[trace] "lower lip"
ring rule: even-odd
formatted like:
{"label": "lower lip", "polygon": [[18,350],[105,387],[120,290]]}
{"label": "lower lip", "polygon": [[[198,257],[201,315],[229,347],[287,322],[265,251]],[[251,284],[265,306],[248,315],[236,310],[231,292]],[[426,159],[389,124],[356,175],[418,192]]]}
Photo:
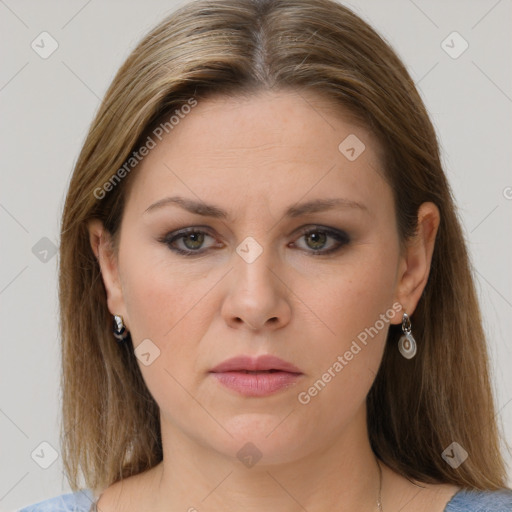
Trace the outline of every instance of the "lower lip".
{"label": "lower lip", "polygon": [[211,374],[223,385],[243,395],[257,397],[269,395],[286,388],[296,383],[302,374],[282,371],[267,373],[263,372],[253,374],[234,371],[227,372],[213,373]]}

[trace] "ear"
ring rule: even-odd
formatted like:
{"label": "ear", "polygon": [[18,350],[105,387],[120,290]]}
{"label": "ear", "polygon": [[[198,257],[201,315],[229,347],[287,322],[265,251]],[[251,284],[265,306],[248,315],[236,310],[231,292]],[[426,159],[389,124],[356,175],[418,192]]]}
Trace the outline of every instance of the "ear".
{"label": "ear", "polygon": [[128,322],[119,272],[117,257],[114,250],[111,235],[104,227],[101,221],[97,219],[93,219],[88,222],[89,239],[92,249],[98,261],[100,268],[103,281],[107,296],[107,302],[108,308],[111,314],[121,315],[125,324],[128,329]]}
{"label": "ear", "polygon": [[402,313],[406,313],[411,316],[419,301],[427,283],[435,244],[435,240],[440,222],[440,214],[436,205],[431,202],[424,202],[418,210],[418,226],[416,235],[406,243],[406,247],[399,263],[399,268],[396,295],[397,300],[402,306],[402,311],[400,315],[395,315],[393,323],[402,323]]}

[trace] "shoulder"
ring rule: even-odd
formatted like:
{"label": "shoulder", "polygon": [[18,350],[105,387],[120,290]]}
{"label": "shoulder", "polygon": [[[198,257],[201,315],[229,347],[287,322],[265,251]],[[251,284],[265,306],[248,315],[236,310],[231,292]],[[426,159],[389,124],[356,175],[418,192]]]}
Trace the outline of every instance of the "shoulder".
{"label": "shoulder", "polygon": [[63,494],[62,495],[47,499],[20,509],[16,512],[88,512],[90,511],[95,499],[93,492],[89,489],[84,489],[73,493]]}
{"label": "shoulder", "polygon": [[512,512],[512,490],[505,489],[494,491],[490,491],[470,490],[462,489],[453,496],[445,508],[445,512]]}

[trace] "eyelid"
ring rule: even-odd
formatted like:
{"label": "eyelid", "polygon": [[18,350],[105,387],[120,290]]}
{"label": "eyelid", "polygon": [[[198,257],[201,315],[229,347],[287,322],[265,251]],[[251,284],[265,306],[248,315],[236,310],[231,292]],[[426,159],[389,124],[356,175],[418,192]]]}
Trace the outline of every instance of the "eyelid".
{"label": "eyelid", "polygon": [[314,231],[321,231],[329,234],[344,235],[349,236],[344,230],[321,225],[319,224],[310,224],[305,226],[299,227],[297,233],[300,234],[305,234]]}

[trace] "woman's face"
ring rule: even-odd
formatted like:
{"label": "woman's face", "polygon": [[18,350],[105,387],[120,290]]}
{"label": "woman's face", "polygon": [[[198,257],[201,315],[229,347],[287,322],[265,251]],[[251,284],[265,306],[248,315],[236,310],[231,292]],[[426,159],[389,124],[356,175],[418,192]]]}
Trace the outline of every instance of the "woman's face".
{"label": "woman's face", "polygon": [[[249,442],[254,444],[267,462],[290,461],[331,445],[346,431],[365,433],[365,398],[378,371],[389,325],[401,322],[401,287],[406,261],[401,257],[391,187],[384,181],[375,139],[364,129],[350,123],[320,98],[304,92],[262,93],[249,99],[218,98],[201,101],[158,142],[133,173],[120,232],[119,250],[111,281],[107,283],[110,312],[122,315],[131,335],[145,383],[160,407],[163,437],[177,434],[232,457]],[[269,354],[294,365],[299,372],[274,374],[211,373],[214,367],[235,356],[257,357]]]}

